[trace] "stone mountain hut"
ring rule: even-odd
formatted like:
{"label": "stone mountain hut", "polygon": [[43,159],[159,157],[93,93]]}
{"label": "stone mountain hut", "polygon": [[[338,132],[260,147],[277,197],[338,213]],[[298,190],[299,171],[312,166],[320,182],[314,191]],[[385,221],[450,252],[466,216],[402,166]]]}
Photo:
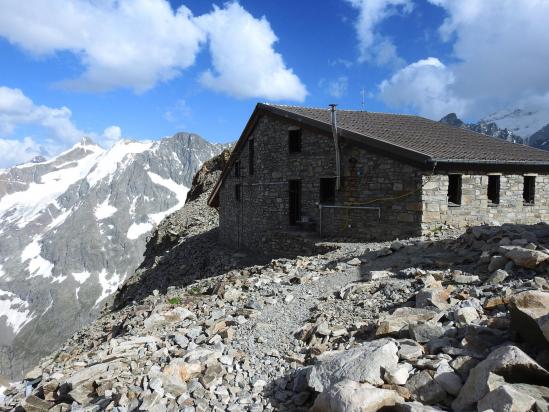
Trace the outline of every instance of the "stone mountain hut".
{"label": "stone mountain hut", "polygon": [[221,240],[239,247],[274,251],[297,234],[312,234],[316,237],[368,240],[387,240],[421,235],[442,225],[449,225],[460,228],[487,223],[512,223],[531,224],[549,220],[549,152],[515,144],[416,116],[341,110],[336,110],[335,106],[325,109],[264,104],[257,104],[227,164],[208,201],[209,205],[219,209]]}

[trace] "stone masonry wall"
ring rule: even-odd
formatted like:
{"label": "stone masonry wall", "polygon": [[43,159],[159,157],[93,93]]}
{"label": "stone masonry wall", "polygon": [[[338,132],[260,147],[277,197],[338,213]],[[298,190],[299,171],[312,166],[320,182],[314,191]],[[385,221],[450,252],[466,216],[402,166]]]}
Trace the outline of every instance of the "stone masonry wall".
{"label": "stone masonry wall", "polygon": [[523,175],[513,174],[504,174],[500,176],[500,203],[496,205],[489,205],[487,192],[488,182],[488,175],[465,173],[462,176],[462,204],[458,206],[449,205],[447,197],[448,189],[448,175],[443,174],[423,177],[424,182],[422,203],[423,207],[423,218],[422,227],[424,231],[431,230],[442,224],[447,224],[459,228],[475,225],[486,224],[500,224],[507,223],[532,224],[545,221],[549,223],[549,175],[536,175],[535,200],[534,205],[524,205],[523,200]]}
{"label": "stone masonry wall", "polygon": [[[288,153],[288,130],[294,126],[284,120],[264,115],[258,122],[252,134],[255,152],[254,173],[251,177],[248,172],[248,143],[240,153],[240,177],[235,176],[234,167],[227,176],[220,190],[220,216],[221,240],[237,247],[267,250],[276,250],[280,232],[296,230],[289,225],[289,204],[288,181],[292,179],[301,179],[301,214],[310,218],[316,223],[317,234],[320,228],[319,200],[320,178],[335,176],[335,156],[332,138],[312,129],[302,128],[302,148],[300,153]],[[375,154],[348,142],[341,141],[342,187],[336,196],[336,205],[360,206],[367,203],[369,207],[380,207],[380,219],[377,210],[323,208],[322,219],[322,232],[324,237],[370,239],[405,237],[421,233],[421,190],[422,174],[418,169],[393,159]],[[241,201],[235,201],[235,184],[241,184]]]}

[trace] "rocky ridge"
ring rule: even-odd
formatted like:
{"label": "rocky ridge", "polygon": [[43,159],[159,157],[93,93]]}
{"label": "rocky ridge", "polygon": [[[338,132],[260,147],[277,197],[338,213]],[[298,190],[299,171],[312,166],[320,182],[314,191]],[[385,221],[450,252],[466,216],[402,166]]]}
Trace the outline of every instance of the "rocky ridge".
{"label": "rocky ridge", "polygon": [[[206,206],[207,190],[159,226],[152,245],[168,246],[160,256],[158,248],[115,298],[116,310],[106,311],[98,320],[75,334],[60,350],[42,360],[21,382],[11,385],[0,410],[59,411],[77,410],[152,411],[255,411],[272,410],[353,411],[402,410],[407,411],[474,410],[546,411],[549,398],[549,225],[474,227],[464,233],[436,232],[430,237],[391,242],[323,244],[326,253],[292,258],[260,257],[227,249],[215,243],[216,217]],[[188,256],[194,256],[198,263],[188,266]]]}

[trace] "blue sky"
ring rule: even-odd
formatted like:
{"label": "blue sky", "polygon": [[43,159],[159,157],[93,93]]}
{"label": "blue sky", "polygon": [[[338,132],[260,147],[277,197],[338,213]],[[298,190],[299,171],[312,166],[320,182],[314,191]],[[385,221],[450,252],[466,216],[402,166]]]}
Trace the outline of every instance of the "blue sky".
{"label": "blue sky", "polygon": [[333,102],[346,109],[360,109],[362,88],[366,93],[366,110],[414,113],[436,119],[452,110],[465,119],[476,120],[495,111],[522,108],[546,113],[549,106],[549,81],[547,73],[549,36],[545,27],[549,17],[549,3],[543,0],[306,0],[297,1],[275,0],[229,2],[145,0],[74,0],[28,1],[4,0],[0,8],[0,168],[25,161],[37,154],[51,155],[74,144],[85,133],[107,147],[119,138],[154,139],[182,131],[196,132],[211,141],[225,142],[237,139],[257,101],[324,107]]}

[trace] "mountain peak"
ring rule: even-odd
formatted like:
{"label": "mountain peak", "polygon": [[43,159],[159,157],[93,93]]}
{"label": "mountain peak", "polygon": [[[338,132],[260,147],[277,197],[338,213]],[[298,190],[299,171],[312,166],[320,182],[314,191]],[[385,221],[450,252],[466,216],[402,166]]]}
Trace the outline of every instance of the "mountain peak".
{"label": "mountain peak", "polygon": [[80,140],[79,144],[82,146],[98,146],[90,137],[86,136],[85,136]]}

